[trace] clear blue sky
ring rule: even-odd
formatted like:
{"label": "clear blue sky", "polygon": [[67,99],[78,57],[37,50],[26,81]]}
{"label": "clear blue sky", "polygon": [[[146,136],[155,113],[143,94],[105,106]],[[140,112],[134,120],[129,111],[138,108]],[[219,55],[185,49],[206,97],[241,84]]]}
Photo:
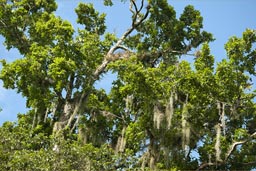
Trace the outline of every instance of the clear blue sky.
{"label": "clear blue sky", "polygon": [[[210,44],[211,50],[217,62],[226,57],[224,45],[231,36],[236,36],[240,37],[246,28],[256,29],[256,0],[169,0],[169,3],[174,6],[178,18],[185,6],[190,4],[195,6],[195,8],[199,10],[204,19],[204,26],[205,30],[211,32],[217,40]],[[112,7],[103,7],[103,0],[71,0],[58,0],[58,6],[57,15],[59,15],[63,18],[70,21],[75,25],[76,23],[76,17],[74,9],[79,2],[92,2],[99,11],[107,13],[107,24],[109,32],[114,32],[118,35],[121,35],[129,26],[131,22],[130,17],[130,13],[128,7],[128,3],[121,3],[120,0],[113,0],[116,4]],[[0,125],[5,121],[12,121],[16,120],[16,113],[24,113],[29,109],[26,109],[26,100],[20,96],[22,95],[16,93],[15,90],[7,90],[2,87],[2,82],[0,82],[0,106],[3,110],[0,114]],[[0,59],[5,57],[8,61],[12,61],[20,57],[16,50],[7,51],[2,44],[4,38],[0,37]],[[97,84],[97,87],[103,87],[109,89],[113,78],[111,75],[107,75],[101,82]],[[187,58],[192,58],[188,56]]]}

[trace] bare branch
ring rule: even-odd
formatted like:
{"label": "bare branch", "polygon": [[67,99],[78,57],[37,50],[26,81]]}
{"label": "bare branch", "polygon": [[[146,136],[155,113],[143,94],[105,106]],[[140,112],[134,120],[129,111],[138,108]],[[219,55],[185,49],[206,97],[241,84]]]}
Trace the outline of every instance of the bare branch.
{"label": "bare branch", "polygon": [[[71,116],[70,116],[66,125],[66,128],[69,128],[70,127],[72,122],[74,119],[76,115],[78,115],[80,109],[83,103],[84,102],[86,101],[88,97],[91,92],[90,91],[88,92],[83,91],[83,94],[82,92],[81,96],[78,101],[76,105],[75,103],[75,107],[73,112]],[[93,84],[92,82],[91,84]]]}
{"label": "bare branch", "polygon": [[101,114],[106,117],[110,117],[117,118],[123,120],[123,118],[117,115],[107,111],[101,111]]}
{"label": "bare branch", "polygon": [[249,138],[245,140],[236,142],[233,143],[230,148],[226,155],[226,156],[225,160],[229,160],[228,159],[232,153],[236,148],[237,146],[248,142],[248,141],[252,140],[255,135],[256,137],[256,132],[252,133],[254,134],[251,134]]}
{"label": "bare branch", "polygon": [[141,1],[141,6],[139,10],[138,9],[138,13],[140,13],[144,6],[144,0]]}
{"label": "bare branch", "polygon": [[[138,17],[136,16],[140,13],[144,6],[144,0],[141,0],[141,5],[139,9],[138,8],[136,2],[135,4],[135,0],[131,0],[130,3],[130,10],[135,16],[136,19]],[[134,5],[135,11],[131,8],[133,8]]]}
{"label": "bare branch", "polygon": [[[132,2],[134,6],[136,11],[134,11],[136,12],[132,14],[134,14],[133,22],[132,20],[132,25],[136,27],[137,22],[136,24],[136,22],[138,19],[138,17],[140,13],[144,6],[144,0],[141,0],[141,6],[139,10],[138,9],[138,8],[135,2],[133,1],[135,0],[132,0]],[[141,20],[137,21],[140,22],[140,21]]]}
{"label": "bare branch", "polygon": [[[133,1],[135,0],[131,0],[130,3],[130,11],[135,15],[136,14],[138,10],[137,11],[137,6],[135,2]],[[134,12],[133,7],[134,5],[135,10]]]}
{"label": "bare branch", "polygon": [[77,126],[79,122],[80,118],[80,115],[78,115],[78,116],[75,123],[74,123],[73,127],[72,127],[70,132],[73,132]]}
{"label": "bare branch", "polygon": [[116,48],[122,49],[126,51],[131,52],[131,50],[127,47],[120,45]]}
{"label": "bare branch", "polygon": [[7,26],[5,22],[1,19],[0,20],[0,21],[5,28],[7,28]]}

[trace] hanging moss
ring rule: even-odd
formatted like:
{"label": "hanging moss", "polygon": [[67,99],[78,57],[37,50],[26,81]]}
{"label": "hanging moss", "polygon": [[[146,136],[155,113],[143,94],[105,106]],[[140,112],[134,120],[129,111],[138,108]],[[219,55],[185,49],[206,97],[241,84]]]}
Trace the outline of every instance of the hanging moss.
{"label": "hanging moss", "polygon": [[226,104],[224,103],[222,103],[222,107],[221,111],[222,109],[221,113],[221,117],[220,115],[221,119],[221,124],[223,131],[223,135],[225,135],[226,134],[225,129],[226,129],[225,118],[225,108]]}
{"label": "hanging moss", "polygon": [[160,126],[163,120],[164,120],[164,116],[165,116],[163,112],[160,110],[158,105],[155,105],[154,108],[154,113],[153,111],[154,115],[153,118],[154,126],[155,128],[160,129]]}
{"label": "hanging moss", "polygon": [[187,96],[185,104],[183,105],[182,114],[182,149],[185,150],[187,149],[185,148],[189,145],[190,141],[190,126],[188,122],[187,121],[188,114],[187,101],[188,97]]}
{"label": "hanging moss", "polygon": [[120,138],[119,136],[118,139],[115,150],[117,154],[119,152],[124,152],[126,144],[126,136],[125,138],[126,128],[128,127],[124,126],[122,130]]}
{"label": "hanging moss", "polygon": [[167,102],[165,114],[166,119],[167,123],[167,127],[169,130],[172,124],[171,121],[172,123],[172,119],[174,112],[174,103],[176,94],[172,92],[171,93],[171,94],[168,102]]}
{"label": "hanging moss", "polygon": [[216,141],[215,145],[216,157],[216,161],[221,161],[221,156],[220,158],[221,154],[221,149],[220,148],[221,144],[220,140],[221,136],[221,128],[220,124],[218,124],[215,126],[216,132]]}

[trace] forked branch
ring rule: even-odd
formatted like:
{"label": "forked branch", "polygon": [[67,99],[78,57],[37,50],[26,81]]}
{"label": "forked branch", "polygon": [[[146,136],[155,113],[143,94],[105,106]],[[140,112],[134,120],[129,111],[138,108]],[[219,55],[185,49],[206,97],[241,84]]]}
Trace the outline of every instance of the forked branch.
{"label": "forked branch", "polygon": [[251,141],[254,137],[255,135],[256,137],[256,132],[252,133],[254,134],[251,134],[249,138],[245,140],[241,141],[235,142],[231,145],[229,151],[227,152],[225,160],[227,161],[228,160],[230,156],[239,144],[240,145],[241,145],[248,142],[249,141]]}
{"label": "forked branch", "polygon": [[[226,164],[228,160],[231,155],[235,150],[238,145],[241,145],[246,143],[252,140],[256,137],[256,132],[255,132],[252,134],[246,139],[242,141],[234,142],[230,147],[230,148],[226,154],[225,160],[223,161],[218,161],[214,163],[212,162],[202,163],[197,169],[197,171],[198,171],[207,167],[212,166],[218,166]],[[245,163],[245,165],[247,164],[251,164],[256,162],[251,162],[249,163]]]}
{"label": "forked branch", "polygon": [[[103,61],[101,65],[96,69],[93,75],[94,79],[97,80],[99,76],[103,73],[109,62],[113,61],[114,60],[109,60],[115,51],[121,47],[122,47],[122,44],[127,37],[145,20],[148,16],[150,7],[148,7],[146,8],[146,12],[142,18],[140,18],[136,23],[136,21],[138,18],[139,13],[140,13],[144,3],[142,3],[140,10],[136,11],[135,12],[135,16],[133,20],[132,26],[129,28],[127,30],[121,37],[117,42],[108,52],[105,56]],[[116,60],[118,60],[117,58]]]}

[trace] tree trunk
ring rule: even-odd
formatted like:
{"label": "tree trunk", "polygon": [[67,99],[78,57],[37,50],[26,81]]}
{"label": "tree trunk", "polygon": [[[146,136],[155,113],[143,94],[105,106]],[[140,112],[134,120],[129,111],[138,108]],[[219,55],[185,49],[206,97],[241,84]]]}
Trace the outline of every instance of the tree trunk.
{"label": "tree trunk", "polygon": [[159,156],[159,151],[158,147],[156,143],[156,140],[154,136],[151,132],[152,131],[147,130],[149,131],[147,131],[149,135],[150,143],[148,148],[149,154],[149,167],[151,170],[155,170],[156,168],[156,164],[158,160]]}
{"label": "tree trunk", "polygon": [[54,133],[57,133],[64,129],[67,124],[70,117],[74,109],[74,104],[72,102],[66,101],[66,102],[63,108],[63,112],[60,116],[57,122],[55,122],[53,130]]}
{"label": "tree trunk", "polygon": [[127,126],[124,125],[121,133],[121,136],[119,137],[118,138],[115,150],[117,154],[119,152],[124,152],[126,144],[126,140],[125,135]]}

